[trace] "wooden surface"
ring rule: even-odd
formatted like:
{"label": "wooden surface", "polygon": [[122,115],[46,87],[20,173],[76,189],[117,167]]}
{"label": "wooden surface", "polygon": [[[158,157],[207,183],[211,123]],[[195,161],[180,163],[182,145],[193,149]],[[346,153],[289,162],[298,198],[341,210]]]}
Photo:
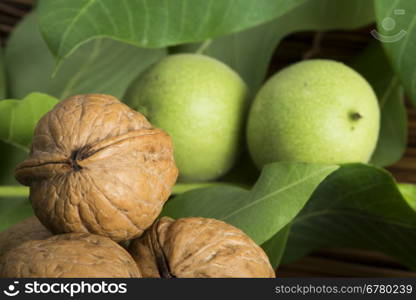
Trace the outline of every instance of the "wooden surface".
{"label": "wooden surface", "polygon": [[278,277],[416,277],[416,272],[411,271],[404,267],[393,259],[381,253],[370,251],[354,249],[338,249],[326,249],[315,252],[297,261],[287,265],[282,265],[278,270]]}
{"label": "wooden surface", "polygon": [[[354,249],[324,249],[313,253],[296,262],[281,266],[278,271],[278,276],[285,277],[409,277],[416,277],[416,272],[411,272],[391,258],[381,253]],[[352,58],[366,47],[371,40],[370,30],[373,26],[352,31],[334,31],[322,33],[310,32],[296,33],[284,39],[276,51],[269,69],[269,75],[290,64],[306,58],[326,58],[338,60],[348,63]],[[393,166],[388,168],[398,181],[416,183],[416,110],[409,106],[408,110],[409,122],[409,129],[408,148],[403,158]],[[2,45],[4,45],[10,32],[21,17],[29,11],[34,0],[0,0],[0,37]]]}
{"label": "wooden surface", "polygon": [[18,21],[28,12],[29,12],[35,0],[0,0],[0,40],[2,45],[4,45],[8,36],[10,32]]}

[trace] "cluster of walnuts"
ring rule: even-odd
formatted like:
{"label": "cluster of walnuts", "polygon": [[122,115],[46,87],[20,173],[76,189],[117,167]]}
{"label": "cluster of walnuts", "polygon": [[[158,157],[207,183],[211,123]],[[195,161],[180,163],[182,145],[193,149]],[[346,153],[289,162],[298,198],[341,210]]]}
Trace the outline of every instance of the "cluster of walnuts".
{"label": "cluster of walnuts", "polygon": [[36,127],[29,157],[16,168],[16,177],[19,182],[30,187],[30,198],[36,217],[32,217],[0,233],[0,277],[234,277],[275,277],[274,271],[262,249],[241,231],[230,225],[218,220],[196,217],[175,220],[165,217],[157,219],[177,179],[178,171],[173,158],[173,146],[170,136],[162,130],[154,128],[143,115],[129,108],[114,97],[98,94],[88,94],[71,97],[59,103],[39,121]]}

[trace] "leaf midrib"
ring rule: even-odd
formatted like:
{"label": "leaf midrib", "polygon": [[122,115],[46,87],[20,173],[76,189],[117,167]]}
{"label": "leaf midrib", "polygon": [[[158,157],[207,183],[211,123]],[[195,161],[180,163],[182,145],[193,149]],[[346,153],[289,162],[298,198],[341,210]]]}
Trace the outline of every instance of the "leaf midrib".
{"label": "leaf midrib", "polygon": [[79,12],[74,18],[68,26],[63,35],[61,40],[60,41],[58,49],[58,55],[61,55],[63,44],[65,43],[67,36],[70,32],[75,24],[79,19],[88,9],[88,8],[96,2],[96,0],[87,0],[88,2],[81,8]]}
{"label": "leaf midrib", "polygon": [[[257,204],[258,203],[285,191],[286,190],[292,188],[292,187],[308,180],[313,177],[326,171],[330,169],[337,169],[333,166],[328,166],[328,167],[320,169],[319,171],[311,173],[311,174],[299,180],[297,180],[288,185],[277,190],[263,197],[261,197],[243,206],[231,213],[221,219],[225,220],[239,213],[244,210],[249,208]],[[253,192],[249,193],[252,194]]]}

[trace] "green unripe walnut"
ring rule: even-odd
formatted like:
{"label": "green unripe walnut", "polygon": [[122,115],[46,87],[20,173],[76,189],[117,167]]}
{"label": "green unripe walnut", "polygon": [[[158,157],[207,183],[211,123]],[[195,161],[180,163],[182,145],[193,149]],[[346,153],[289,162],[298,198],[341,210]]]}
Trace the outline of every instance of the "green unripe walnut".
{"label": "green unripe walnut", "polygon": [[316,59],[297,63],[282,70],[269,79],[258,93],[250,111],[248,121],[247,135],[249,150],[257,166],[261,167],[265,164],[276,161],[295,161],[333,164],[355,162],[368,162],[375,148],[378,137],[380,122],[380,113],[377,98],[371,87],[363,77],[351,68],[341,63],[329,60]]}
{"label": "green unripe walnut", "polygon": [[237,73],[221,62],[206,56],[194,54],[179,54],[166,57],[146,70],[129,89],[127,96],[127,103],[132,107],[143,113],[154,125],[167,131],[173,137],[175,161],[179,169],[180,181],[201,181],[214,179],[226,173],[234,164],[242,147],[242,137],[244,133],[244,123],[248,105],[246,85]]}

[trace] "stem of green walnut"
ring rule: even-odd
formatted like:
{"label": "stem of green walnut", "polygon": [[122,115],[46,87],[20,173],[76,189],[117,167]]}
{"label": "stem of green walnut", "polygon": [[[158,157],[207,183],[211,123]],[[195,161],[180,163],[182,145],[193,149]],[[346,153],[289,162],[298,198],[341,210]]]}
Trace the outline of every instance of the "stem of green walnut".
{"label": "stem of green walnut", "polygon": [[28,197],[29,195],[29,188],[24,186],[0,186],[0,197]]}
{"label": "stem of green walnut", "polygon": [[[251,187],[241,184],[242,185],[222,182],[204,182],[202,183],[179,183],[174,186],[172,190],[172,194],[181,194],[188,191],[195,189],[221,185],[224,186],[238,186],[244,188],[249,188]],[[0,186],[0,197],[29,197],[29,188],[24,186]]]}
{"label": "stem of green walnut", "polygon": [[212,40],[210,39],[206,40],[205,40],[195,52],[197,54],[203,54],[208,47],[209,47],[212,42]]}
{"label": "stem of green walnut", "polygon": [[177,194],[181,194],[194,189],[202,188],[221,185],[222,186],[235,186],[248,189],[250,188],[250,186],[242,184],[238,184],[223,182],[203,182],[199,183],[177,183],[172,189],[172,193],[173,195]]}

